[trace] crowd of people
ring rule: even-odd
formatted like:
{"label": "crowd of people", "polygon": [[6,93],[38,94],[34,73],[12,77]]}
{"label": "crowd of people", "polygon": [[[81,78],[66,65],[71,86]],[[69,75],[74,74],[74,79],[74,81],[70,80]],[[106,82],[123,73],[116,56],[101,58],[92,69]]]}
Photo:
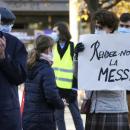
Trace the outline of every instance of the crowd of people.
{"label": "crowd of people", "polygon": [[[45,35],[40,35],[36,38],[34,48],[28,56],[23,43],[15,37],[10,34],[11,31],[16,18],[14,14],[9,9],[1,7],[0,10],[1,17],[0,28],[0,82],[0,118],[1,116],[0,125],[0,130],[56,130],[56,126],[60,130],[66,130],[66,126],[64,117],[65,111],[65,107],[68,107],[71,113],[74,124],[76,130],[129,130],[128,113],[128,103],[126,93],[126,91],[90,91],[86,92],[88,96],[93,93],[91,98],[92,102],[90,112],[90,114],[86,115],[86,119],[85,128],[84,128],[77,100],[77,96],[78,86],[77,82],[78,60],[78,54],[83,52],[85,48],[83,43],[78,43],[76,44],[71,41],[71,35],[69,31],[68,25],[64,22],[59,22],[54,25],[52,35],[49,36]],[[101,35],[105,33],[107,34],[114,33],[130,33],[130,13],[123,13],[119,19],[113,12],[105,10],[99,10],[92,15],[92,20],[95,24],[95,34],[99,34]],[[25,91],[24,110],[21,116],[20,109],[18,93],[18,85],[24,83],[25,87]]]}

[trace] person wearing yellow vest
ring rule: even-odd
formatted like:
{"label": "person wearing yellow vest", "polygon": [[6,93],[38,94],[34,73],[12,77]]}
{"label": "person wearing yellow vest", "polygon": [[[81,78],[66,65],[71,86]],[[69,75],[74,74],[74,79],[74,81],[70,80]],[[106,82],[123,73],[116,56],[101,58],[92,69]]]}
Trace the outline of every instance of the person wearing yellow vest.
{"label": "person wearing yellow vest", "polygon": [[[74,76],[73,71],[73,63],[74,47],[74,43],[70,41],[71,37],[67,24],[63,22],[59,22],[54,25],[52,37],[53,39],[56,43],[53,49],[54,58],[52,67],[53,67],[55,74],[57,87],[59,91],[60,96],[65,99],[68,104],[68,107],[71,113],[72,117],[73,118],[76,130],[84,130],[82,121],[79,110],[77,100],[77,80]],[[58,129],[59,130],[66,130],[66,127],[64,117],[64,109],[56,110],[55,113],[55,117]]]}

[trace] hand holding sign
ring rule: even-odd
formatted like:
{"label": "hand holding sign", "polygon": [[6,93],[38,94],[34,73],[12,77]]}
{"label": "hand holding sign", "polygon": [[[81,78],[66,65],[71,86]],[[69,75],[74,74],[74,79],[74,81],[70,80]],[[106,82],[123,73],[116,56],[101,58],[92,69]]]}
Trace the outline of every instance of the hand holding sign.
{"label": "hand holding sign", "polygon": [[85,48],[83,43],[81,42],[79,43],[77,43],[77,44],[74,51],[75,54],[75,58],[77,61],[78,57],[78,53],[83,51]]}

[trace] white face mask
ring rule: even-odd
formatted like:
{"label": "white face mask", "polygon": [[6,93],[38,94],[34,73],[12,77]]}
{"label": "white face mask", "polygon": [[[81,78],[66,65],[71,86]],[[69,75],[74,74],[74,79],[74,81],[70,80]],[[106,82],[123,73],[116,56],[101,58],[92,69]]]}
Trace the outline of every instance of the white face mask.
{"label": "white face mask", "polygon": [[0,31],[4,32],[9,33],[12,31],[13,24],[9,25],[0,25]]}
{"label": "white face mask", "polygon": [[53,42],[58,42],[59,38],[59,36],[56,32],[52,32],[49,36],[55,41]]}
{"label": "white face mask", "polygon": [[119,34],[120,33],[130,33],[130,28],[120,27],[118,29]]}
{"label": "white face mask", "polygon": [[102,30],[95,29],[95,34],[107,34],[106,31]]}

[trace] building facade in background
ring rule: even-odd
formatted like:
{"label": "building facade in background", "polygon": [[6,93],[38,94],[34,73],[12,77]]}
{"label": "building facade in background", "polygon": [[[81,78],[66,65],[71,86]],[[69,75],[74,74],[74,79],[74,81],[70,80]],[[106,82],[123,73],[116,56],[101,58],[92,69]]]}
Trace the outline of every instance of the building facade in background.
{"label": "building facade in background", "polygon": [[14,30],[25,31],[29,32],[27,33],[31,33],[35,30],[39,29],[41,30],[50,29],[53,25],[55,23],[58,21],[64,21],[69,22],[69,0],[1,0],[0,2],[0,6],[3,6],[9,8],[13,11],[16,16],[16,21],[14,26]]}

